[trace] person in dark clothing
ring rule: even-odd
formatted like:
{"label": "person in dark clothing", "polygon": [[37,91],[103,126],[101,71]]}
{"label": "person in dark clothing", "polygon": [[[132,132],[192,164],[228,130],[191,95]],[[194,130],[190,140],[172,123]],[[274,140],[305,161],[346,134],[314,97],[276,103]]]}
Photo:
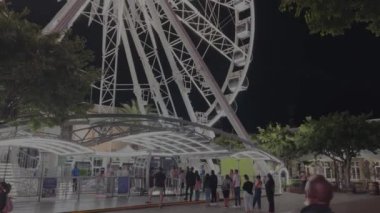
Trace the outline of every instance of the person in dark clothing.
{"label": "person in dark clothing", "polygon": [[249,213],[253,212],[253,207],[252,203],[253,197],[253,185],[254,185],[250,180],[249,182],[249,178],[247,174],[245,174],[244,177],[245,181],[243,185],[244,197],[244,207],[245,213]]}
{"label": "person in dark clothing", "polygon": [[194,188],[196,181],[196,177],[194,172],[194,168],[192,167],[191,167],[186,174],[186,187],[185,196],[185,200],[188,200],[188,192],[189,188],[190,190],[189,200],[192,201],[192,197],[194,189]]}
{"label": "person in dark clothing", "polygon": [[159,191],[160,193],[160,207],[162,206],[164,194],[165,187],[165,183],[166,177],[162,170],[161,166],[159,169],[159,172],[155,174],[154,179],[155,179],[154,186],[155,184],[155,189]]}
{"label": "person in dark clothing", "polygon": [[320,175],[317,175],[310,177],[308,182],[306,183],[305,190],[305,195],[306,199],[305,203],[308,205],[302,209],[300,213],[332,213],[332,211],[329,206],[331,201],[333,197],[333,189],[332,185],[322,176]]}
{"label": "person in dark clothing", "polygon": [[[6,207],[7,203],[8,195],[10,191],[10,184],[4,183],[6,182],[1,182],[0,185],[0,209],[2,213]],[[8,212],[7,210],[6,212]]]}
{"label": "person in dark clothing", "polygon": [[213,203],[217,202],[216,192],[218,183],[217,175],[216,177],[215,173],[213,169],[211,172],[210,179],[210,181],[209,185],[210,183],[211,195],[211,203]]}
{"label": "person in dark clothing", "polygon": [[72,170],[72,175],[73,187],[72,185],[73,189],[73,192],[76,192],[77,191],[78,181],[78,176],[80,176],[80,171],[77,167],[76,164],[75,166]]}
{"label": "person in dark clothing", "polygon": [[0,205],[1,213],[2,211],[6,205],[7,197],[7,195],[6,190],[4,186],[5,186],[5,182],[1,182],[0,185]]}
{"label": "person in dark clothing", "polygon": [[269,213],[273,213],[275,208],[274,207],[274,194],[275,184],[272,175],[268,173],[267,177],[268,179],[266,183],[265,184],[266,193],[269,205]]}
{"label": "person in dark clothing", "polygon": [[228,208],[229,206],[229,197],[231,185],[231,181],[232,182],[229,176],[230,175],[226,175],[224,181],[223,179],[221,187],[222,191],[224,200],[224,207]]}
{"label": "person in dark clothing", "polygon": [[253,203],[253,207],[254,209],[257,202],[258,205],[258,209],[261,210],[261,200],[262,188],[262,184],[261,177],[259,174],[257,177],[256,175],[256,180],[254,186],[254,192]]}
{"label": "person in dark clothing", "polygon": [[207,173],[206,173],[203,184],[203,190],[205,193],[205,198],[206,202],[210,202],[211,198],[210,197],[211,190],[210,185],[210,175]]}

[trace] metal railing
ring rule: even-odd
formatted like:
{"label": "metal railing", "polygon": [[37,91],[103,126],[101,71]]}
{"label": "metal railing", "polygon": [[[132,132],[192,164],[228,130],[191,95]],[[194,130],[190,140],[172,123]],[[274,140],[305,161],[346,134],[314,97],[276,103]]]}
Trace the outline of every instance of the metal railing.
{"label": "metal railing", "polygon": [[[48,177],[37,176],[33,177],[13,177],[12,184],[17,184],[12,194],[16,201],[32,200],[36,200],[40,201],[46,199],[64,200],[71,199],[75,199],[79,200],[83,198],[99,197],[134,196],[146,196],[149,191],[149,186],[146,186],[146,181],[144,177],[124,176],[114,176],[110,177],[104,176],[81,176],[73,177],[69,176],[55,177]],[[167,178],[165,184],[165,194],[178,196],[185,192],[186,186],[181,189],[181,181],[177,178]],[[218,191],[221,190],[220,186],[223,181],[218,181]],[[157,195],[158,191],[153,191],[153,195]],[[217,178],[222,180],[222,177]]]}
{"label": "metal railing", "polygon": [[[49,198],[62,199],[80,199],[81,197],[96,196],[103,197],[126,196],[134,195],[137,196],[146,195],[148,192],[148,188],[144,177],[122,176],[121,177],[117,176],[108,177],[104,176],[98,176],[58,177],[40,177],[37,176],[33,177],[12,177],[12,184],[15,184],[13,195],[16,200],[23,200],[23,198],[34,198],[38,200]],[[173,180],[169,178],[166,181],[165,193],[168,195],[171,194],[175,194],[177,188],[180,187],[177,180]]]}

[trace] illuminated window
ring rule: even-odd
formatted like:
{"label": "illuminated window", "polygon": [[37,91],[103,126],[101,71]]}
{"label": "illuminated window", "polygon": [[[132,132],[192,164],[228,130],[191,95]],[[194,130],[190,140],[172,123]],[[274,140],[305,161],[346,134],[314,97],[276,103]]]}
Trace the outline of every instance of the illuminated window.
{"label": "illuminated window", "polygon": [[323,165],[324,170],[324,174],[327,179],[331,179],[333,178],[333,174],[331,164],[333,163],[329,162],[324,162]]}
{"label": "illuminated window", "polygon": [[351,179],[354,180],[360,180],[360,171],[359,162],[352,162],[351,165]]}

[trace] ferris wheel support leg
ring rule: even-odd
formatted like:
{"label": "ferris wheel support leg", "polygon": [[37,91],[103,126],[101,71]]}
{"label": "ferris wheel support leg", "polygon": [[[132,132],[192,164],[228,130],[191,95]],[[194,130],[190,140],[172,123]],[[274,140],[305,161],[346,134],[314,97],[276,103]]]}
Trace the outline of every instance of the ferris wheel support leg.
{"label": "ferris wheel support leg", "polygon": [[[123,43],[130,72],[132,81],[133,83],[133,90],[137,100],[138,106],[139,109],[142,114],[146,114],[146,110],[145,108],[146,104],[144,104],[142,97],[142,92],[138,79],[131,52],[127,34],[125,30],[122,30],[121,33],[122,43]],[[123,24],[125,23],[119,23],[122,25],[125,25]],[[123,28],[121,29],[125,29],[125,26],[123,26]]]}
{"label": "ferris wheel support leg", "polygon": [[[154,96],[154,98],[153,98],[157,108],[159,114],[164,116],[167,117],[169,116],[169,112],[167,107],[164,101],[163,95],[160,90],[160,86],[159,82],[155,78],[153,72],[153,70],[145,53],[140,39],[136,30],[136,27],[134,21],[133,23],[133,18],[128,9],[125,6],[124,11],[124,18],[127,23],[129,28],[130,28],[131,37],[134,42],[136,49],[142,63],[144,69],[143,69],[146,77],[149,83],[151,92]],[[129,0],[127,4],[133,5],[134,2]]]}
{"label": "ferris wheel support leg", "polygon": [[[118,61],[118,50],[120,43],[120,26],[118,22],[121,17],[122,13],[123,3],[122,1],[106,1],[103,10],[103,30],[102,53],[102,72],[100,86],[100,90],[99,105],[101,106],[100,111],[108,113],[110,112],[114,112],[116,92],[117,79]],[[102,106],[110,106],[112,109],[103,109]]]}
{"label": "ferris wheel support leg", "polygon": [[238,135],[242,138],[246,139],[250,138],[246,130],[236,115],[233,109],[232,109],[218,85],[215,79],[212,75],[209,69],[203,60],[201,56],[197,50],[190,37],[187,33],[183,26],[179,21],[176,15],[173,11],[168,1],[169,0],[158,0],[161,4],[162,8],[171,22],[178,34],[182,39],[183,43],[198,67],[197,67],[199,71],[203,76],[207,84],[209,85],[212,92],[215,96],[216,100],[224,111],[229,121]]}

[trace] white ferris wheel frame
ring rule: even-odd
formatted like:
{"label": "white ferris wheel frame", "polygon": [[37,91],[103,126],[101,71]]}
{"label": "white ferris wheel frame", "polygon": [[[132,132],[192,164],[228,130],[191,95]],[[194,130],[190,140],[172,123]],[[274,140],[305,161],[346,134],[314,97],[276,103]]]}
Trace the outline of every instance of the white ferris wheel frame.
{"label": "white ferris wheel frame", "polygon": [[[102,47],[102,74],[99,89],[100,93],[99,106],[112,106],[104,108],[103,113],[107,112],[115,106],[116,92],[120,90],[132,90],[136,98],[140,111],[144,114],[150,97],[154,102],[159,115],[167,117],[178,117],[168,85],[173,80],[177,85],[191,122],[199,122],[211,126],[221,117],[226,116],[238,135],[243,138],[250,138],[231,106],[239,92],[244,89],[245,78],[252,56],[254,29],[254,5],[253,0],[207,0],[218,6],[228,8],[235,12],[234,16],[235,28],[239,25],[247,26],[249,42],[243,45],[236,34],[234,40],[228,38],[212,21],[212,15],[202,14],[194,6],[191,0],[67,0],[67,2],[55,17],[44,29],[44,33],[58,32],[62,33],[72,26],[75,20],[82,14],[89,16],[89,23],[96,22],[103,26]],[[185,27],[194,33],[202,40],[208,42],[209,46],[231,62],[226,79],[220,88],[189,35],[186,31]],[[132,82],[132,84],[117,84],[119,48],[122,43],[124,49]],[[197,89],[210,108],[204,112],[196,112],[189,97],[189,92],[192,88]],[[158,34],[158,40],[167,48],[163,48],[172,72],[172,76],[166,77],[158,55],[158,47],[154,33]],[[129,46],[132,40],[142,64],[147,83],[140,83],[131,50]],[[250,10],[251,16],[243,20],[239,20],[239,11]],[[238,52],[243,60],[243,65],[236,71],[236,56]],[[227,86],[234,79],[236,87],[235,91]],[[190,83],[190,88],[184,81],[185,76]],[[162,28],[169,25],[167,32]],[[228,87],[230,89],[229,94],[225,94]],[[84,11],[90,6],[90,12]],[[212,119],[206,119],[213,114]]]}

